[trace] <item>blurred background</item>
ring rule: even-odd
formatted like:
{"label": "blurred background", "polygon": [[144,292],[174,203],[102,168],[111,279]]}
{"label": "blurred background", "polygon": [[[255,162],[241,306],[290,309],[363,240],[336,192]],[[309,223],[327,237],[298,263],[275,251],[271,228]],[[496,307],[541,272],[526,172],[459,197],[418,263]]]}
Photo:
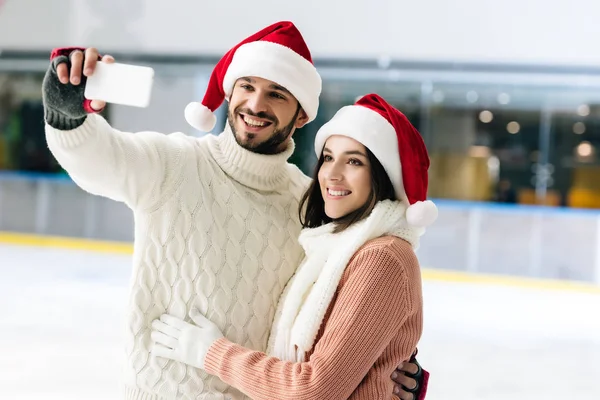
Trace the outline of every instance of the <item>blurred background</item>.
{"label": "blurred background", "polygon": [[[156,76],[151,105],[145,109],[108,105],[104,115],[115,128],[128,131],[150,130],[201,135],[187,125],[182,112],[189,101],[202,99],[211,69],[224,52],[248,35],[277,20],[292,19],[304,35],[324,82],[318,119],[295,134],[297,149],[291,161],[310,175],[316,159],[312,149],[314,134],[338,109],[366,93],[377,92],[404,112],[421,133],[431,156],[429,196],[439,205],[440,218],[423,239],[418,255],[424,269],[426,328],[420,350],[421,363],[433,373],[428,399],[519,399],[600,399],[600,53],[596,50],[600,29],[600,3],[592,0],[548,1],[424,0],[417,2],[382,0],[277,1],[111,0],[0,0],[0,279],[5,290],[0,298],[17,304],[1,324],[12,333],[0,334],[0,344],[30,352],[34,342],[45,355],[69,353],[76,368],[68,362],[57,370],[36,369],[15,350],[0,365],[10,371],[6,386],[14,398],[34,398],[41,393],[63,399],[77,396],[77,385],[98,387],[100,398],[111,398],[118,376],[114,368],[120,357],[119,327],[130,270],[126,245],[133,239],[133,215],[124,205],[87,194],[74,185],[48,151],[45,141],[40,87],[52,47],[93,46],[123,62],[154,67]],[[45,388],[27,387],[21,383],[43,374],[47,379]],[[75,341],[73,327],[84,320],[91,325]],[[225,108],[220,108],[216,134],[225,124]],[[108,303],[97,298],[113,292]],[[90,316],[89,307],[105,307]],[[55,288],[65,288],[57,298]]]}

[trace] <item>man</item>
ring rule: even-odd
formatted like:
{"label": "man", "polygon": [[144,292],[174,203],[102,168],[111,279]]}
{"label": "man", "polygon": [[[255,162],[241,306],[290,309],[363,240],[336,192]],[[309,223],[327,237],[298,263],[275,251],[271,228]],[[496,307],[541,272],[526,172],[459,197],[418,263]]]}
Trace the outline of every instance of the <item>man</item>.
{"label": "man", "polygon": [[[185,319],[191,309],[197,308],[215,322],[230,340],[264,352],[279,295],[304,256],[297,240],[300,229],[298,218],[298,201],[309,179],[296,167],[286,162],[294,150],[293,132],[315,118],[321,90],[321,78],[313,65],[310,53],[300,33],[291,22],[279,22],[259,31],[230,50],[215,67],[202,103],[192,103],[186,109],[186,119],[195,127],[207,131],[215,125],[214,112],[226,98],[229,102],[227,127],[223,133],[198,139],[179,133],[167,135],[154,132],[124,133],[112,128],[97,112],[105,106],[103,102],[86,100],[83,96],[86,78],[92,74],[99,56],[96,49],[62,49],[55,51],[43,85],[47,142],[54,156],[77,184],[86,191],[126,203],[135,214],[135,235],[130,303],[127,314],[125,399],[164,399],[179,398],[242,399],[243,394],[204,372],[179,363],[154,357],[151,353],[151,322],[166,312]],[[413,379],[405,383],[410,387],[417,386]],[[103,56],[105,62],[114,62],[110,56]]]}

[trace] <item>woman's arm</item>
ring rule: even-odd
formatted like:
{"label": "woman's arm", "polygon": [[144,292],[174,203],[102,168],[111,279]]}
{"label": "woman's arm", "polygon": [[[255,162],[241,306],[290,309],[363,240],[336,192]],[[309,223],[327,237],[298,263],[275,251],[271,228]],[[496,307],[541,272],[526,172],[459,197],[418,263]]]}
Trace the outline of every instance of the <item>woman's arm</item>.
{"label": "woman's arm", "polygon": [[[360,383],[383,352],[406,319],[415,312],[415,301],[410,289],[407,269],[418,270],[418,262],[412,250],[402,252],[394,251],[389,245],[369,248],[358,252],[349,265],[349,278],[341,284],[323,335],[316,345],[310,361],[302,363],[285,362],[260,352],[252,351],[222,338],[210,347],[204,363],[207,372],[216,375],[225,382],[237,388],[256,400],[279,399],[337,399],[348,398]],[[411,348],[405,358],[410,357]]]}

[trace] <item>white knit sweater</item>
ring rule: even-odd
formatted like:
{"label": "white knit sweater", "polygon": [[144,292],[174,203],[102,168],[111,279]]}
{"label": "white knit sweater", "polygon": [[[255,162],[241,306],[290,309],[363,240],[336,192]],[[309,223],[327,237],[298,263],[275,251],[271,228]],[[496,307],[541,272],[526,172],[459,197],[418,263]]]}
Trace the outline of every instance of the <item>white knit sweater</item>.
{"label": "white knit sweater", "polygon": [[125,133],[115,130],[100,116],[90,114],[83,125],[71,131],[60,131],[46,126],[47,141],[52,153],[79,186],[88,192],[124,202],[133,210],[135,218],[135,238],[130,300],[127,313],[125,399],[243,399],[243,394],[202,371],[178,362],[157,359],[150,354],[151,322],[165,312],[187,320],[189,309],[196,307],[218,325],[229,340],[259,351],[265,351],[278,298],[304,255],[297,241],[301,228],[297,212],[299,199],[310,180],[299,169],[286,162],[294,149],[293,142],[283,154],[266,156],[255,154],[239,147],[229,129],[218,136],[210,135],[198,139],[179,133],[167,135],[153,132]]}

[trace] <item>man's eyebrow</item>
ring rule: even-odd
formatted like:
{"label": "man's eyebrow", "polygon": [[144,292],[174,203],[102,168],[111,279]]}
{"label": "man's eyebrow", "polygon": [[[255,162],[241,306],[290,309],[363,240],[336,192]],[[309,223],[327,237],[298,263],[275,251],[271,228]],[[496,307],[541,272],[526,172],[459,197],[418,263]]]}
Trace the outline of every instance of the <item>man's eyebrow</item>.
{"label": "man's eyebrow", "polygon": [[[287,94],[291,95],[291,92],[283,86],[275,84],[272,84],[268,87],[271,89],[283,92]],[[243,78],[239,78],[239,79],[247,82],[248,83],[254,84],[254,80],[252,78],[248,77],[241,77]]]}
{"label": "man's eyebrow", "polygon": [[276,90],[281,91],[283,92],[291,95],[291,93],[285,88],[279,85],[273,84],[272,85],[271,83],[270,88]]}

